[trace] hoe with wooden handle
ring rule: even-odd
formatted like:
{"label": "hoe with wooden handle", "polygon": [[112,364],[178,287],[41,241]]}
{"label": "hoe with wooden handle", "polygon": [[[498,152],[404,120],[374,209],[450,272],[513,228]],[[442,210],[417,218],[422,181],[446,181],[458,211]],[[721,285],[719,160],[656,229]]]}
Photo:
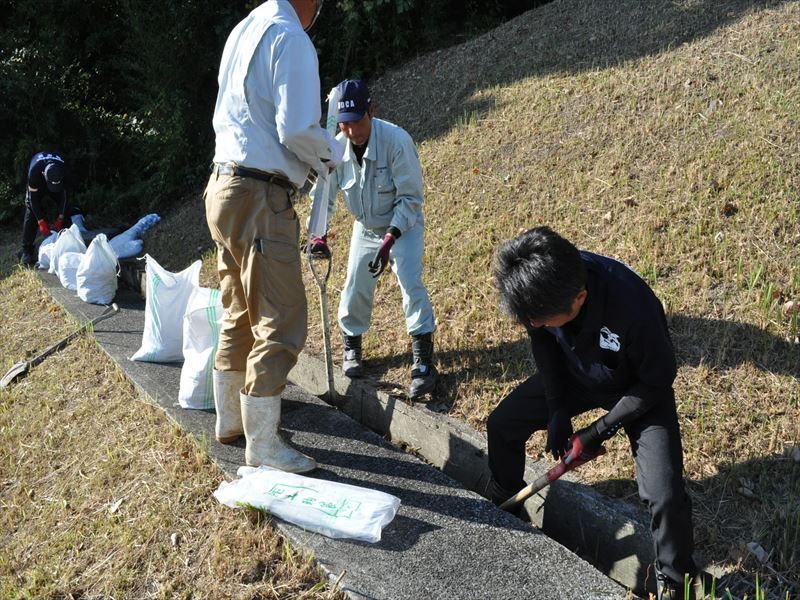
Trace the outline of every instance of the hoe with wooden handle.
{"label": "hoe with wooden handle", "polygon": [[499,507],[504,510],[509,510],[543,489],[558,479],[565,473],[576,468],[605,453],[605,448],[601,445],[596,453],[583,452],[575,458],[572,451],[560,462],[530,484],[502,503]]}
{"label": "hoe with wooden handle", "polygon": [[52,354],[64,348],[68,343],[99,322],[112,316],[118,312],[119,308],[116,303],[111,303],[102,314],[87,322],[74,332],[69,335],[29,361],[19,362],[12,366],[0,380],[0,389],[4,388],[16,380],[22,377],[32,368],[36,366]]}

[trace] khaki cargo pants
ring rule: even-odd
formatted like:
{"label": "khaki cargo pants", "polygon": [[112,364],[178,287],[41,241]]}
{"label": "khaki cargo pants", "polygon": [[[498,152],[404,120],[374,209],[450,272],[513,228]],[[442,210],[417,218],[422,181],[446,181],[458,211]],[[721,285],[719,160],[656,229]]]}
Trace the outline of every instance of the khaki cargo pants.
{"label": "khaki cargo pants", "polygon": [[280,395],[285,387],[288,375],[305,343],[307,332],[307,306],[300,265],[299,241],[299,221],[285,189],[275,184],[249,178],[212,173],[204,194],[207,222],[218,253],[218,267],[224,315],[214,367],[221,371],[246,371],[244,394],[257,397]]}

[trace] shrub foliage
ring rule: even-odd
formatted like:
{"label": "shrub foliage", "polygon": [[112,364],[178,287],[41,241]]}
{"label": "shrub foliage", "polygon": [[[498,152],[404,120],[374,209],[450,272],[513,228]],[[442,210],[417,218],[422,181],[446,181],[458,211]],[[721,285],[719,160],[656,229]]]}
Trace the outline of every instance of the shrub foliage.
{"label": "shrub foliage", "polygon": [[[224,41],[232,27],[259,2],[210,0],[166,0],[155,4],[128,0],[63,0],[56,4],[17,0],[0,13],[0,195],[0,221],[19,218],[22,208],[25,171],[30,155],[45,148],[62,153],[70,167],[75,201],[89,212],[128,220],[157,207],[161,210],[202,186],[213,151],[212,113],[217,88],[216,73]],[[417,54],[454,42],[542,2],[531,0],[357,0],[328,0],[318,23],[311,32],[319,54],[323,91],[342,78],[356,76],[368,78]]]}

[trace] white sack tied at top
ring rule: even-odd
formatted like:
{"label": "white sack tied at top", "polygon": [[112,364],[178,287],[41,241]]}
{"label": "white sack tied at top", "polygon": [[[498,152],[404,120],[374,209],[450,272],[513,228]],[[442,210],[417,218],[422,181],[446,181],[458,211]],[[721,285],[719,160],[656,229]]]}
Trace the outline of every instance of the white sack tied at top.
{"label": "white sack tied at top", "polygon": [[179,273],[173,273],[161,267],[153,257],[146,254],[146,293],[145,320],[141,348],[129,359],[133,361],[152,362],[181,362],[183,358],[183,319],[189,299],[195,287],[199,287],[199,275],[202,263],[199,259]]}
{"label": "white sack tied at top", "polygon": [[78,267],[76,280],[77,288],[77,295],[86,302],[96,304],[108,304],[112,302],[118,288],[118,277],[119,269],[117,257],[110,245],[105,234],[99,233],[91,242]]}
{"label": "white sack tied at top", "polygon": [[50,255],[50,264],[48,269],[48,273],[57,274],[58,262],[61,255],[68,252],[84,253],[87,249],[81,233],[77,226],[74,224],[67,229],[63,229],[59,232],[52,251]]}

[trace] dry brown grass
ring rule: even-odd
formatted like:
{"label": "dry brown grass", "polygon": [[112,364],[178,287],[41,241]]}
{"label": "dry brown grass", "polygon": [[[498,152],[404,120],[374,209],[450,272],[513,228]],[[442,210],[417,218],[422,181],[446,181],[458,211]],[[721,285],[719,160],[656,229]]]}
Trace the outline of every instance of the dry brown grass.
{"label": "dry brown grass", "polygon": [[[418,143],[426,183],[426,279],[438,321],[436,343],[448,413],[480,429],[498,401],[532,371],[524,334],[498,312],[488,272],[495,247],[521,229],[546,222],[581,247],[622,259],[644,276],[665,303],[681,367],[676,383],[690,491],[695,503],[698,550],[716,565],[800,596],[800,466],[790,456],[800,445],[800,352],[797,315],[781,310],[789,301],[800,299],[800,4],[795,0],[678,0],[662,2],[557,0],[468,43],[420,58],[373,83],[379,114],[407,128]],[[406,387],[409,381],[410,341],[405,333],[398,287],[390,274],[379,281],[372,330],[364,337],[370,377]],[[583,478],[607,492],[636,501],[633,466],[622,435],[610,442],[610,455],[583,469]],[[341,203],[332,226],[336,269],[328,289],[331,312],[335,314],[344,274],[351,221]],[[309,352],[322,354],[317,289],[306,271],[310,314]],[[753,541],[769,553],[762,564],[742,549]],[[541,455],[541,437],[535,435],[528,447],[532,455]],[[342,347],[334,324],[334,359],[338,363]]]}
{"label": "dry brown grass", "polygon": [[[645,277],[665,303],[681,367],[676,385],[700,553],[721,567],[767,583],[770,589],[800,591],[800,468],[789,453],[800,446],[800,353],[797,316],[781,312],[784,303],[800,299],[800,6],[796,2],[561,2],[537,9],[472,42],[416,61],[374,83],[380,114],[408,128],[418,143],[426,180],[426,278],[438,321],[437,348],[451,414],[481,429],[494,405],[532,370],[522,333],[499,314],[489,276],[491,258],[498,243],[533,225],[547,223],[582,247],[622,259]],[[383,277],[377,296],[374,323],[364,343],[375,377],[407,385],[410,345],[404,331],[399,290],[391,277]],[[636,501],[633,466],[624,437],[613,439],[609,456],[585,469],[583,476],[604,491]],[[341,289],[351,219],[340,206],[333,249],[338,260],[332,288]],[[309,278],[313,330],[308,347],[321,354],[315,289]],[[763,565],[742,550],[752,541],[771,553]],[[528,446],[533,455],[541,453],[540,435]]]}
{"label": "dry brown grass", "polygon": [[[328,588],[310,558],[297,552],[266,522],[252,522],[241,512],[222,507],[211,495],[223,477],[201,448],[171,423],[160,409],[139,398],[129,382],[90,338],[81,338],[48,359],[24,379],[0,393],[0,598],[344,598]],[[32,349],[43,349],[76,328],[31,274],[20,270],[0,282],[0,337],[0,367],[4,371]]]}

